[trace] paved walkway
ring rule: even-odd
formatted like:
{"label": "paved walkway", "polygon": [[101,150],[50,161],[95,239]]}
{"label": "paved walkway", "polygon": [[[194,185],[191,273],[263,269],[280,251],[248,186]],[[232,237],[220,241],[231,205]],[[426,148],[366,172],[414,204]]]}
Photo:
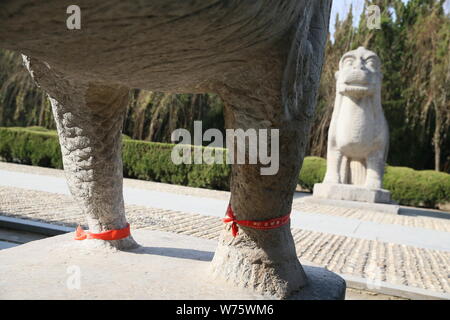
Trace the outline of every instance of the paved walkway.
{"label": "paved walkway", "polygon": [[[409,215],[396,215],[302,203],[302,195],[298,194],[294,202],[292,218],[293,233],[300,259],[324,266],[335,272],[367,278],[371,281],[379,280],[394,284],[406,285],[443,293],[450,293],[450,221],[444,212],[426,211],[436,217],[419,216],[421,210]],[[230,193],[225,192],[125,179],[124,192],[128,219],[134,228],[146,228],[174,232],[209,239],[216,239],[223,227],[219,217],[223,217]],[[76,204],[69,195],[62,171],[58,170],[0,163],[0,215],[13,216],[73,226],[84,221]]]}

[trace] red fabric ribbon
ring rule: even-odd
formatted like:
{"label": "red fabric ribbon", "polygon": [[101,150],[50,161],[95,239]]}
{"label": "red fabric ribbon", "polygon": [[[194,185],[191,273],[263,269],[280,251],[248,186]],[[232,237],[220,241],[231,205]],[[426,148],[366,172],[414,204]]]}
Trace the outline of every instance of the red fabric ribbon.
{"label": "red fabric ribbon", "polygon": [[116,229],[103,232],[99,233],[93,233],[86,231],[85,231],[79,226],[77,227],[74,240],[96,239],[107,240],[119,240],[127,237],[130,236],[130,226],[128,222],[126,227],[122,229]]}
{"label": "red fabric ribbon", "polygon": [[223,220],[224,223],[232,223],[231,227],[233,238],[238,234],[238,225],[249,227],[255,229],[259,229],[263,230],[274,229],[282,226],[288,223],[290,219],[290,213],[282,217],[266,220],[261,221],[241,220],[237,220],[231,207],[231,204],[229,204],[227,209],[226,216]]}

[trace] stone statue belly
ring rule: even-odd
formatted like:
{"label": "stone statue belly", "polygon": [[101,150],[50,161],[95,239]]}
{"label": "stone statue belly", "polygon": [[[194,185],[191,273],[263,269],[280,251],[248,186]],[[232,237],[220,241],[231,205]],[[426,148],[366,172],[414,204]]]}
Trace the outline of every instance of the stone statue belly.
{"label": "stone statue belly", "polygon": [[371,110],[367,110],[358,106],[342,106],[343,110],[342,109],[338,121],[338,126],[336,134],[336,141],[337,149],[341,151],[347,157],[358,159],[364,158],[371,152],[375,137],[376,136],[375,131],[374,119]]}

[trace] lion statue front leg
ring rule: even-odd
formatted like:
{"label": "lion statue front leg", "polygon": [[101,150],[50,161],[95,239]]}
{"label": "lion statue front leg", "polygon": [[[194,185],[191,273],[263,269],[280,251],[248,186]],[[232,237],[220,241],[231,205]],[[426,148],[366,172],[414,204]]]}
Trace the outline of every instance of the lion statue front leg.
{"label": "lion statue front leg", "polygon": [[384,164],[385,166],[384,154],[378,150],[370,154],[366,161],[367,174],[366,177],[365,187],[371,189],[382,189],[382,180],[384,172]]}
{"label": "lion statue front leg", "polygon": [[340,176],[340,170],[343,157],[342,153],[338,150],[330,150],[327,157],[327,169],[324,180],[324,183],[329,183],[336,184],[343,183],[343,177]]}

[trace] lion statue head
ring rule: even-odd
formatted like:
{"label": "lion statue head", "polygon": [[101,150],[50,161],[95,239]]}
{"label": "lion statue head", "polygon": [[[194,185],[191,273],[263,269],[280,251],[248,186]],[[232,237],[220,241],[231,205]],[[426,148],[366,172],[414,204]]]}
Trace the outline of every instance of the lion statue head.
{"label": "lion statue head", "polygon": [[335,74],[337,85],[337,92],[343,95],[356,99],[360,99],[364,97],[379,94],[381,90],[382,75],[381,70],[381,63],[379,57],[373,52],[362,47],[359,47],[358,49],[347,52],[342,57],[339,63],[339,70]]}

